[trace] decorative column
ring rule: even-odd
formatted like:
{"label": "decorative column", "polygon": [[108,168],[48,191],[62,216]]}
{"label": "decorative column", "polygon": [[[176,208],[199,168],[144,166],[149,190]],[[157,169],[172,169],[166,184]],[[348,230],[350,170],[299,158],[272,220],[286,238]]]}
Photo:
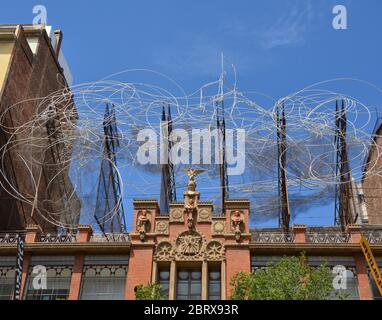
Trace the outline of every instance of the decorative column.
{"label": "decorative column", "polygon": [[292,230],[294,235],[294,243],[305,243],[306,241],[306,225],[299,224],[295,224],[297,225],[294,225]]}
{"label": "decorative column", "polygon": [[158,273],[158,266],[157,261],[154,260],[153,262],[152,273],[151,283],[153,284],[157,283]]}
{"label": "decorative column", "polygon": [[176,263],[175,261],[171,261],[170,270],[170,274],[169,293],[169,300],[175,300],[176,298],[176,276],[177,270]]}
{"label": "decorative column", "polygon": [[226,262],[224,259],[221,263],[221,298],[222,300],[226,300],[227,299],[227,295],[226,293],[227,289],[226,280]]}
{"label": "decorative column", "polygon": [[203,261],[202,264],[202,291],[201,300],[208,300],[208,265],[207,261]]}

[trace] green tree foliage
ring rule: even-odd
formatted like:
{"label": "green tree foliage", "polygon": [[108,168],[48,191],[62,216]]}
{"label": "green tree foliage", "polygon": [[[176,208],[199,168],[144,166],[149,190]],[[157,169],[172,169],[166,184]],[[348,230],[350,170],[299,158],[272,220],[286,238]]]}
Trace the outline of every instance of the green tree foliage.
{"label": "green tree foliage", "polygon": [[143,285],[138,285],[135,289],[135,294],[136,300],[163,300],[167,298],[160,292],[161,288],[162,287],[158,284],[149,284],[145,285],[141,284]]}
{"label": "green tree foliage", "polygon": [[277,264],[269,263],[265,270],[258,270],[252,273],[239,272],[230,280],[233,287],[231,298],[237,300],[324,300],[329,299],[333,288],[332,284],[333,276],[329,267],[324,264],[316,268],[310,267],[304,254],[298,257],[283,257]]}

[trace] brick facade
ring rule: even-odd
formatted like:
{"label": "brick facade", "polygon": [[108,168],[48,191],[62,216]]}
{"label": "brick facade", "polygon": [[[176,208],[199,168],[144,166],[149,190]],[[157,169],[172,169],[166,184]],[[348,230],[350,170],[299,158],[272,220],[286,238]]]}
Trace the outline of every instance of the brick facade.
{"label": "brick facade", "polygon": [[[58,185],[50,184],[48,189],[49,179],[55,174],[47,169],[34,167],[33,172],[35,181],[39,181],[37,193],[36,191],[24,162],[20,160],[20,154],[27,160],[32,156],[34,161],[49,164],[56,163],[52,151],[41,152],[38,148],[34,153],[19,142],[31,137],[32,133],[31,129],[27,127],[23,130],[16,130],[15,128],[29,123],[38,111],[37,107],[41,102],[41,97],[48,97],[56,92],[68,88],[61,68],[59,64],[50,39],[44,29],[35,29],[31,27],[24,28],[21,25],[9,28],[9,33],[5,33],[7,43],[12,40],[14,44],[6,75],[0,94],[0,111],[3,115],[1,125],[10,129],[6,131],[0,130],[0,146],[11,143],[12,149],[5,154],[4,160],[7,178],[23,197],[36,192],[38,200],[37,204],[39,211],[43,214],[45,209],[57,212],[63,211],[65,204],[60,201],[61,193]],[[0,230],[23,230],[27,224],[38,224],[44,231],[55,230],[55,226],[49,223],[38,214],[34,214],[31,203],[17,201],[1,187],[0,192],[0,212],[7,212],[7,215],[0,215]],[[26,39],[30,37],[35,38],[38,43],[37,50],[33,53]],[[50,205],[55,207],[44,209],[43,200],[52,200]],[[64,170],[65,182],[70,191],[71,184],[67,176],[68,172]],[[3,186],[13,194],[10,187],[1,176]],[[67,102],[61,104],[58,108],[58,112],[62,111]],[[48,100],[46,102],[43,108],[47,108]],[[41,131],[48,130],[42,126]],[[69,105],[75,106],[69,100]],[[76,206],[79,208],[79,201]],[[52,203],[59,203],[57,206]]]}

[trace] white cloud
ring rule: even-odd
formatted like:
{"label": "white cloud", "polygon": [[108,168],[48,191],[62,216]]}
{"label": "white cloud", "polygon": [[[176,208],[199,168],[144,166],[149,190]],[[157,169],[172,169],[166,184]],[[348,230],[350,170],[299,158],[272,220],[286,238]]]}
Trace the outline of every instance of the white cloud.
{"label": "white cloud", "polygon": [[277,18],[276,21],[268,26],[264,26],[262,31],[259,35],[260,44],[266,49],[270,49],[281,46],[295,46],[304,43],[307,34],[314,20],[314,12],[311,4],[307,2],[300,8],[295,7],[290,11]]}

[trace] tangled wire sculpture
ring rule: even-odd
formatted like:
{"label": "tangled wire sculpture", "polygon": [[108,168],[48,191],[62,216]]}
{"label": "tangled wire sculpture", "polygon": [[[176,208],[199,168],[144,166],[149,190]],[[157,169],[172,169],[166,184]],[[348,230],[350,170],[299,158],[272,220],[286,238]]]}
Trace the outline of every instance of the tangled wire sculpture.
{"label": "tangled wire sculpture", "polygon": [[[121,187],[121,201],[126,207],[130,207],[130,199],[137,197],[159,198],[161,164],[142,165],[138,160],[137,153],[143,142],[137,140],[138,133],[144,129],[151,129],[159,133],[163,105],[171,105],[172,129],[183,129],[192,137],[192,129],[216,129],[217,112],[224,112],[226,129],[245,129],[245,170],[242,174],[229,176],[229,197],[246,197],[252,200],[252,208],[257,219],[271,219],[277,216],[278,163],[276,114],[277,106],[284,105],[286,121],[286,147],[287,159],[286,172],[291,200],[292,211],[303,212],[307,206],[333,200],[336,181],[336,156],[338,149],[334,141],[335,131],[335,103],[343,101],[346,112],[347,126],[346,138],[352,175],[356,182],[362,178],[365,159],[371,147],[375,149],[379,156],[381,147],[370,137],[376,118],[372,111],[373,107],[350,95],[327,88],[346,83],[359,84],[372,89],[379,95],[381,91],[370,84],[352,79],[336,79],[315,84],[280,99],[275,99],[259,93],[239,91],[235,81],[230,85],[222,75],[219,80],[205,85],[191,94],[186,94],[181,87],[164,75],[152,72],[175,91],[157,85],[141,82],[125,82],[114,79],[121,76],[128,79],[133,70],[97,82],[82,84],[55,92],[44,98],[22,101],[4,110],[0,116],[1,127],[6,137],[0,150],[2,161],[0,167],[2,186],[11,197],[32,208],[35,214],[58,227],[71,228],[80,221],[93,223],[99,173],[104,143],[103,123],[106,103],[114,106],[118,135],[119,147],[116,151],[118,177]],[[195,165],[208,171],[198,178],[198,189],[204,198],[211,200],[219,200],[219,170],[217,164],[203,164]],[[190,164],[184,163],[175,165],[176,186],[179,194],[183,193],[188,178],[181,172]],[[15,171],[22,176],[22,185],[15,183],[8,173],[10,160]],[[382,168],[376,169],[376,160],[368,166],[373,169],[373,175],[380,175]],[[112,219],[116,208],[110,208],[108,219]],[[242,153],[234,142],[233,147],[234,154]]]}

